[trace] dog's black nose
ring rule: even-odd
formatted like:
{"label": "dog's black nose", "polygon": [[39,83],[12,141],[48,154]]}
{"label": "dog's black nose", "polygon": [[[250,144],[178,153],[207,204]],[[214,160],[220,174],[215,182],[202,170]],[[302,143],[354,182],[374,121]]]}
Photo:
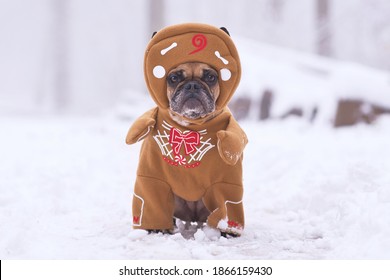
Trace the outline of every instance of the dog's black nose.
{"label": "dog's black nose", "polygon": [[188,91],[193,92],[197,92],[201,89],[201,85],[199,83],[195,82],[189,82],[183,87]]}

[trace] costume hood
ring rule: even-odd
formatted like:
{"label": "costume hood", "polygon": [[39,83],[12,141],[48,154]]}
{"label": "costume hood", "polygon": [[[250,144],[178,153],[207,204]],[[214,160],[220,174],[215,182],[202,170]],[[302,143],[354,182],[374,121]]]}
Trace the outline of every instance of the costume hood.
{"label": "costume hood", "polygon": [[169,103],[166,93],[166,77],[170,70],[183,63],[194,62],[206,63],[215,69],[219,73],[220,94],[216,102],[216,110],[219,110],[226,106],[233,94],[239,83],[241,75],[241,68],[239,56],[235,46],[229,35],[223,30],[210,25],[193,23],[186,23],[167,27],[155,34],[147,46],[144,58],[144,75],[147,86],[152,97],[158,106],[165,109],[169,107]]}

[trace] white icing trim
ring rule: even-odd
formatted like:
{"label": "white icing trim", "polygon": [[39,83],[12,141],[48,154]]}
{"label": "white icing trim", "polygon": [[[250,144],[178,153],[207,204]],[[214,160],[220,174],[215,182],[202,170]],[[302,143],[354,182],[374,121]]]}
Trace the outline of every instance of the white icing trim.
{"label": "white icing trim", "polygon": [[227,203],[236,204],[236,205],[242,203],[242,200],[238,201],[239,202],[229,201],[228,200],[226,201],[225,202],[226,214],[227,212],[227,204],[226,206]]}
{"label": "white icing trim", "polygon": [[133,194],[134,196],[142,201],[141,209],[141,213],[139,217],[139,223],[135,224],[133,221],[133,226],[141,226],[142,224],[143,211],[144,207],[144,199],[136,194],[134,192]]}
{"label": "white icing trim", "polygon": [[149,133],[152,127],[153,129],[153,126],[152,126],[148,126],[148,131],[144,134],[138,138],[137,142],[141,141],[141,139],[142,141],[144,137],[145,138]]}

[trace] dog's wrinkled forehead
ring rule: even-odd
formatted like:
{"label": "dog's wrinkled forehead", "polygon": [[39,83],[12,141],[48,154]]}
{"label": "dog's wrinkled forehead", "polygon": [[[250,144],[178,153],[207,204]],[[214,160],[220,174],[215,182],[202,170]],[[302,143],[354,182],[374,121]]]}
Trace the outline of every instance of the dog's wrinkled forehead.
{"label": "dog's wrinkled forehead", "polygon": [[166,90],[166,79],[169,72],[180,64],[191,62],[197,62],[207,64],[218,72],[219,82],[221,90],[220,95],[217,101],[217,107],[221,108],[225,106],[230,99],[239,83],[241,72],[239,56],[233,42],[228,34],[224,31],[218,28],[212,26],[201,24],[182,24],[165,28],[157,33],[152,39],[146,50],[144,63],[145,79],[148,87],[153,98],[158,105],[164,108],[168,108],[168,101],[165,94]]}
{"label": "dog's wrinkled forehead", "polygon": [[178,66],[170,70],[167,74],[167,78],[169,78],[169,75],[173,73],[179,74],[183,76],[185,78],[198,78],[202,77],[205,73],[215,72],[215,70],[210,66],[206,64],[202,63],[186,63]]}

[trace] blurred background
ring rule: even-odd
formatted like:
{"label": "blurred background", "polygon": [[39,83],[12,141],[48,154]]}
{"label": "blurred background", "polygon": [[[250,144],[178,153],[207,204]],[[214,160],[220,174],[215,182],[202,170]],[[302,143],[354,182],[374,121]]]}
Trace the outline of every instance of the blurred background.
{"label": "blurred background", "polygon": [[[196,1],[164,0],[133,1],[127,0],[0,0],[0,114],[94,114],[117,108],[127,103],[133,104],[134,96],[141,93],[147,96],[143,78],[143,52],[152,32],[160,29],[167,25],[185,22],[200,22],[227,27],[236,42],[243,59],[243,80],[231,105],[238,118],[266,119],[270,117],[281,118],[288,115],[305,116],[310,119],[321,116],[328,121],[335,122],[340,99],[351,98],[358,104],[353,105],[364,114],[371,113],[378,107],[381,114],[386,112],[389,104],[390,36],[390,0],[240,0],[200,0]],[[370,122],[370,116],[362,117]]]}

